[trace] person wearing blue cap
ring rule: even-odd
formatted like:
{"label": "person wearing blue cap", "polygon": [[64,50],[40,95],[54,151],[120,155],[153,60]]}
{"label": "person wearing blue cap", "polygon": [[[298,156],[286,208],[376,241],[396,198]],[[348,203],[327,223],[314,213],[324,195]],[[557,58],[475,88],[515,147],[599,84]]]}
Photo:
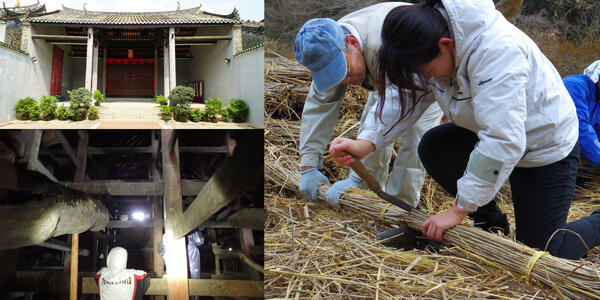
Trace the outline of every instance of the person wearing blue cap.
{"label": "person wearing blue cap", "polygon": [[584,70],[584,74],[578,75],[571,75],[564,78],[563,82],[575,104],[579,123],[579,132],[580,152],[582,157],[594,168],[600,168],[600,79],[600,60],[597,60]]}
{"label": "person wearing blue cap", "polygon": [[[371,92],[361,120],[362,124],[367,113],[378,100],[373,74],[376,70],[377,52],[381,43],[381,28],[384,16],[394,8],[409,3],[394,2],[376,4],[348,14],[337,21],[327,18],[312,19],[306,22],[298,32],[293,49],[297,60],[311,71],[313,81],[303,109],[300,133],[301,175],[299,190],[309,201],[318,201],[317,188],[322,184],[329,184],[328,178],[319,171],[323,164],[323,155],[330,140],[337,120],[341,103],[348,85],[360,85]],[[425,172],[416,152],[417,146],[422,135],[429,129],[439,124],[443,114],[438,105],[432,105],[412,129],[406,132],[401,138],[401,145],[388,183],[385,187],[386,192],[396,196],[415,206],[419,203],[421,189],[424,182]],[[393,144],[375,152],[363,159],[363,163],[382,185],[388,176],[388,168],[393,149]],[[346,190],[363,185],[359,177],[352,171],[349,177],[332,185],[325,196],[330,204],[338,206],[340,197]],[[389,90],[393,94],[397,94],[397,90]]]}

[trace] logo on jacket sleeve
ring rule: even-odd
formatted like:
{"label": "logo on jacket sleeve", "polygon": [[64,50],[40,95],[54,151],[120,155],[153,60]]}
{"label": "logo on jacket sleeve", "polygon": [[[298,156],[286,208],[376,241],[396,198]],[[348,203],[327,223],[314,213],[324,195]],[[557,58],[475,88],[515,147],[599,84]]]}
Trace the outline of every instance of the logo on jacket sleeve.
{"label": "logo on jacket sleeve", "polygon": [[478,82],[478,86],[482,86],[482,85],[491,81],[492,81],[492,78],[488,78],[490,79],[483,80]]}

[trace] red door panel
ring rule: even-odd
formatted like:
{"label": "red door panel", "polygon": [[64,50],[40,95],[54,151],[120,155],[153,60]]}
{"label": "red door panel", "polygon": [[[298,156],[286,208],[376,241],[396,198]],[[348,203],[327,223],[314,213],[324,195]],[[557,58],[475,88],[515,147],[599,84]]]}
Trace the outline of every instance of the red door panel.
{"label": "red door panel", "polygon": [[56,46],[54,46],[53,49],[52,70],[51,73],[51,82],[50,95],[62,95],[62,85],[63,63],[63,58],[64,54],[63,50]]}

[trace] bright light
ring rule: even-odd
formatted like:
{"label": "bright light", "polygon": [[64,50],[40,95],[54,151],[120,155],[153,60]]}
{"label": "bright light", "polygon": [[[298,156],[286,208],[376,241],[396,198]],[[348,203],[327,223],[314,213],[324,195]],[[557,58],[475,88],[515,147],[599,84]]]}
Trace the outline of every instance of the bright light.
{"label": "bright light", "polygon": [[132,218],[138,221],[144,221],[145,219],[145,214],[142,212],[135,212],[132,214]]}

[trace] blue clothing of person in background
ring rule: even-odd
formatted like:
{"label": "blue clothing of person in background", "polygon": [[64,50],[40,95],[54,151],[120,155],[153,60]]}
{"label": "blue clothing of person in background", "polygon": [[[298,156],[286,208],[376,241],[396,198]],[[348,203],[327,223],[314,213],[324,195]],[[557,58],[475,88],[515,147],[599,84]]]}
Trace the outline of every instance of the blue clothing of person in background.
{"label": "blue clothing of person in background", "polygon": [[585,74],[579,75],[571,75],[564,78],[563,81],[567,89],[575,104],[579,123],[579,139],[581,150],[581,155],[593,168],[600,168],[600,98],[598,78],[598,73],[600,73],[600,59],[586,69]]}

